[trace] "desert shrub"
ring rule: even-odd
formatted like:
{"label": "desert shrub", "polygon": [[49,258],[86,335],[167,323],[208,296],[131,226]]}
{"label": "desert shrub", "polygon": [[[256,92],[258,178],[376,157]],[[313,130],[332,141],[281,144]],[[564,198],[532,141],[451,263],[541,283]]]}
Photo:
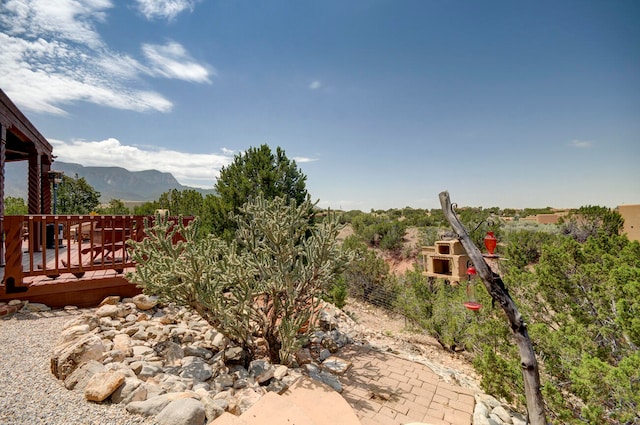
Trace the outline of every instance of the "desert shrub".
{"label": "desert shrub", "polygon": [[[554,423],[628,424],[639,423],[640,359],[640,243],[631,241],[613,231],[619,222],[605,211],[604,218],[599,214],[603,210],[595,209],[595,224],[612,221],[602,229],[593,231],[582,243],[570,233],[562,235],[557,226],[510,225],[503,229],[501,243],[508,260],[502,265],[503,281],[526,322],[539,362],[547,413]],[[499,306],[493,307],[489,296],[482,288],[476,293],[484,307],[477,314],[466,311],[462,305],[465,298],[464,283],[454,287],[437,280],[431,285],[426,277],[409,273],[404,279],[396,308],[417,325],[436,338],[446,349],[465,350],[472,355],[474,367],[481,376],[481,387],[488,392],[524,408],[524,394],[519,354],[510,329]]]}
{"label": "desert shrub", "polygon": [[605,236],[618,235],[621,231],[624,224],[624,220],[618,212],[605,207],[597,206],[583,206],[560,220],[561,229],[563,233],[570,236],[579,242],[584,242],[590,237],[594,237],[601,233]]}
{"label": "desert shrub", "polygon": [[344,240],[343,248],[351,250],[356,255],[343,272],[343,276],[349,291],[349,296],[389,309],[393,308],[398,291],[398,286],[395,277],[389,274],[389,265],[373,251],[368,249],[366,245],[356,236],[350,236]]}
{"label": "desert shrub", "polygon": [[[136,269],[128,278],[143,287],[146,293],[157,294],[164,300],[191,307],[232,342],[246,350],[249,361],[256,355],[256,338],[264,338],[271,361],[278,363],[288,363],[301,341],[299,332],[306,323],[311,323],[322,293],[326,291],[349,259],[349,253],[341,249],[336,241],[339,228],[335,215],[329,215],[321,222],[311,225],[308,215],[312,205],[308,200],[300,204],[277,197],[273,200],[267,200],[260,196],[244,205],[234,217],[237,228],[235,239],[229,243],[215,236],[198,233],[198,219],[186,227],[179,224],[173,227],[159,216],[154,226],[146,229],[148,237],[142,241],[132,243]],[[183,240],[173,245],[172,241],[177,233]]]}
{"label": "desert shrub", "polygon": [[[529,325],[529,332],[539,359],[544,396],[549,414],[554,421],[571,424],[586,423],[634,423],[638,421],[639,393],[638,369],[633,367],[638,361],[638,322],[635,318],[640,307],[640,243],[627,241],[626,237],[599,232],[582,243],[571,237],[553,237],[542,243],[538,263],[520,271],[510,266],[504,279]],[[517,388],[519,384],[510,368],[484,367],[483,382],[487,380]],[[509,364],[508,340],[500,342],[495,354],[503,359],[494,363]]]}
{"label": "desert shrub", "polygon": [[407,272],[399,278],[398,284],[399,289],[395,307],[397,311],[410,321],[413,325],[422,328],[426,328],[428,320],[432,317],[433,313],[432,308],[435,295],[434,290],[434,285],[435,279],[424,276],[420,270],[416,269]]}
{"label": "desert shrub", "polygon": [[364,224],[372,220],[360,221],[357,226],[353,225],[357,235],[363,239],[369,246],[376,247],[387,250],[391,250],[399,248],[402,244],[407,225],[401,221],[388,221],[384,217],[372,223]]}
{"label": "desert shrub", "polygon": [[339,308],[343,308],[346,304],[346,300],[348,295],[348,286],[345,280],[344,275],[340,275],[331,286],[325,294],[324,299]]}
{"label": "desert shrub", "polygon": [[555,234],[534,229],[528,230],[522,229],[520,230],[514,230],[503,233],[504,237],[503,245],[504,247],[504,254],[509,261],[509,266],[520,269],[532,264],[537,263],[542,253],[542,246],[550,242],[556,238]]}

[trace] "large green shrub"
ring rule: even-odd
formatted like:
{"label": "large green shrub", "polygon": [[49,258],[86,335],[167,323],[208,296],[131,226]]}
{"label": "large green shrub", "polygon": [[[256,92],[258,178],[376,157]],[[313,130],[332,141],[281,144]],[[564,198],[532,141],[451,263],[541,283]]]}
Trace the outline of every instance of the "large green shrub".
{"label": "large green shrub", "polygon": [[310,197],[306,189],[306,177],[297,166],[295,161],[288,159],[284,150],[278,147],[274,153],[268,145],[264,144],[257,148],[250,148],[246,151],[235,156],[231,164],[221,169],[215,188],[219,195],[207,205],[212,209],[206,211],[208,224],[212,227],[213,232],[229,240],[233,237],[235,226],[234,220],[230,218],[232,214],[238,214],[242,206],[256,195],[260,194],[266,199],[273,199],[279,197],[293,201],[299,206]]}
{"label": "large green shrub", "polygon": [[[556,226],[516,226],[512,229],[503,229],[501,242],[506,259],[501,260],[501,274],[508,290],[525,319],[539,362],[547,413],[554,423],[577,424],[631,424],[640,423],[640,293],[640,244],[617,234],[620,221],[605,209],[591,208],[581,211],[593,213],[590,221],[583,221],[589,234],[583,242],[569,231],[563,236]],[[473,314],[463,308],[465,284],[451,286],[441,281],[432,281],[414,270],[400,279],[400,292],[397,299],[396,309],[435,338],[447,349],[465,350],[473,356],[473,364],[480,375],[482,389],[524,408],[523,386],[519,353],[501,308],[492,306],[491,298],[482,287],[477,293],[484,308]],[[473,217],[479,211],[471,211],[468,216]]]}
{"label": "large green shrub", "polygon": [[[234,218],[238,230],[235,239],[229,243],[212,235],[200,235],[197,220],[185,227],[180,224],[174,226],[159,216],[154,226],[146,230],[148,237],[140,242],[132,243],[136,270],[129,277],[131,281],[142,286],[145,292],[158,295],[164,300],[191,307],[233,342],[244,348],[249,355],[247,362],[255,356],[259,337],[266,343],[268,355],[273,362],[290,363],[292,355],[299,346],[303,329],[313,321],[321,295],[333,282],[350,257],[335,241],[339,230],[336,217],[332,214],[316,225],[310,224],[308,214],[312,206],[308,200],[300,204],[277,197],[272,201],[259,196],[243,206]],[[175,235],[180,235],[182,240],[174,244]]]}

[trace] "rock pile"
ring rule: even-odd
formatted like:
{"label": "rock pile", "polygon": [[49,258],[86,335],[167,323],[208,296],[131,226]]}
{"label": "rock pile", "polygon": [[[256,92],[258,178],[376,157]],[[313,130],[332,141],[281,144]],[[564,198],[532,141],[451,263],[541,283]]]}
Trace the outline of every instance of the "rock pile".
{"label": "rock pile", "polygon": [[66,324],[51,358],[51,371],[69,390],[82,391],[86,399],[92,402],[121,403],[129,412],[154,417],[159,425],[202,424],[212,421],[225,411],[237,415],[243,413],[268,391],[282,393],[303,374],[322,381],[341,392],[342,387],[337,376],[349,368],[350,364],[332,354],[351,341],[347,335],[336,329],[338,322],[335,310],[323,310],[320,315],[322,329],[313,333],[307,346],[298,352],[293,366],[275,365],[264,359],[254,360],[245,368],[245,354],[241,348],[231,345],[228,339],[218,332],[197,314],[171,306],[158,305],[157,299],[142,294],[133,298],[120,301],[119,297],[110,297],[104,300],[100,307],[71,320]]}

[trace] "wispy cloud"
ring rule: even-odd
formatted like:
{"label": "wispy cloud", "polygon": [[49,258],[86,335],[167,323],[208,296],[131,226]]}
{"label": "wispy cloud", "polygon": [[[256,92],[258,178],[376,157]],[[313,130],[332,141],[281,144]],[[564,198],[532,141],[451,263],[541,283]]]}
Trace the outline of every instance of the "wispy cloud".
{"label": "wispy cloud", "polygon": [[181,12],[188,10],[192,13],[198,0],[136,0],[138,9],[148,20],[159,19],[174,20]]}
{"label": "wispy cloud", "polygon": [[215,71],[209,71],[206,67],[195,62],[189,55],[181,44],[173,41],[170,41],[163,45],[144,44],[142,47],[143,52],[152,67],[152,74],[158,75],[168,78],[174,78],[183,80],[204,83],[202,82],[210,83],[209,77],[210,73],[215,75]]}
{"label": "wispy cloud", "polygon": [[300,164],[301,163],[308,163],[317,161],[318,159],[306,157],[294,157],[292,158],[296,163]]}
{"label": "wispy cloud", "polygon": [[591,148],[594,144],[590,141],[579,140],[575,139],[577,140],[572,140],[569,145],[572,147],[576,148],[583,149]]}
{"label": "wispy cloud", "polygon": [[131,171],[139,171],[153,169],[170,173],[182,184],[194,187],[212,188],[219,175],[220,169],[232,162],[233,156],[228,149],[223,148],[221,154],[194,154],[171,150],[125,145],[115,138],[111,138],[101,141],[90,141],[76,140],[69,142],[49,139],[54,148],[58,161],[76,163],[86,166],[114,166],[123,167]]}
{"label": "wispy cloud", "polygon": [[316,90],[322,87],[322,83],[320,81],[316,80],[315,80],[311,82],[308,87],[312,90]]}
{"label": "wispy cloud", "polygon": [[7,0],[0,3],[0,44],[2,48],[2,59],[0,63],[0,82],[4,91],[20,106],[33,111],[65,115],[64,105],[79,101],[83,101],[115,108],[141,112],[153,110],[168,113],[172,108],[172,102],[159,93],[146,88],[141,77],[150,76],[178,79],[200,83],[210,83],[210,76],[215,74],[211,67],[194,61],[183,46],[175,42],[170,42],[164,45],[142,45],[145,63],[133,57],[111,50],[105,43],[96,29],[96,24],[108,18],[107,11],[113,6],[110,0]]}
{"label": "wispy cloud", "polygon": [[10,35],[33,39],[42,37],[46,38],[53,37],[59,40],[64,40],[95,47],[103,45],[100,35],[95,31],[94,23],[104,21],[106,17],[106,10],[112,7],[111,0],[87,0],[83,1],[73,0],[6,0],[2,9],[4,9],[0,15],[0,21]]}

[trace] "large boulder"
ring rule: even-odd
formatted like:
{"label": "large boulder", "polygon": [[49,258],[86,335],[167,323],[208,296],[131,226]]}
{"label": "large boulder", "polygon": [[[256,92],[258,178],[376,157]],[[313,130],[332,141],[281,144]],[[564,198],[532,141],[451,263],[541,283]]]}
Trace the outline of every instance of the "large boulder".
{"label": "large boulder", "polygon": [[85,388],[84,394],[86,399],[90,401],[101,402],[103,401],[113,394],[125,381],[125,375],[119,371],[108,371],[106,372],[98,372],[91,377]]}
{"label": "large boulder", "polygon": [[91,360],[101,361],[106,350],[100,337],[93,334],[87,334],[79,338],[57,346],[52,353],[50,368],[54,376],[59,379],[64,380],[78,367],[82,364]]}
{"label": "large boulder", "polygon": [[155,418],[159,425],[204,425],[206,418],[204,405],[200,401],[190,398],[171,401]]}

